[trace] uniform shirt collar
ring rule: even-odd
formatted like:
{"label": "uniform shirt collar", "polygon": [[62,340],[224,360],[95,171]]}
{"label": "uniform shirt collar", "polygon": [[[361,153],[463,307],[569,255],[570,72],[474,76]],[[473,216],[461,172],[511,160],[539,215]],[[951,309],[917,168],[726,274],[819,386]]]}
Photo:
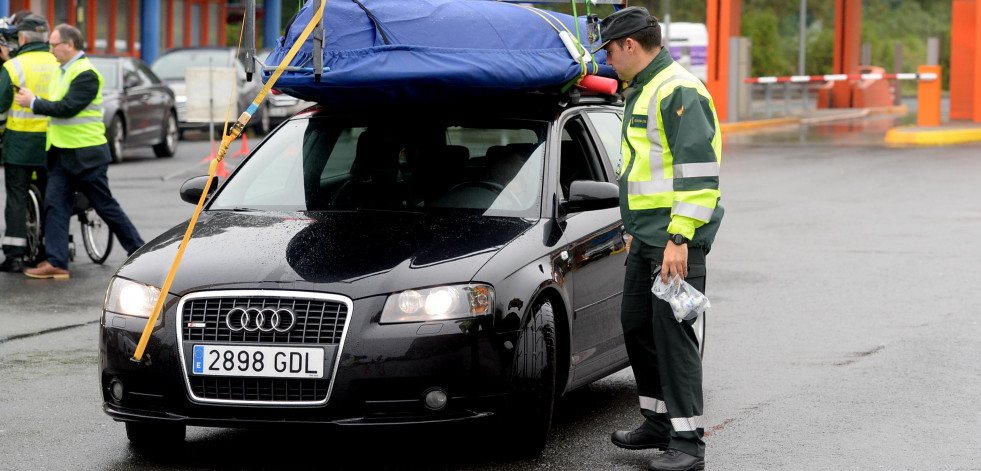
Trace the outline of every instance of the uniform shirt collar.
{"label": "uniform shirt collar", "polygon": [[642,71],[638,73],[630,83],[628,87],[635,88],[641,88],[646,84],[652,80],[655,75],[670,65],[673,61],[667,47],[662,47],[661,50],[650,63]]}
{"label": "uniform shirt collar", "polygon": [[67,71],[68,68],[76,61],[84,55],[84,51],[80,51],[69,61],[61,67],[62,71]]}

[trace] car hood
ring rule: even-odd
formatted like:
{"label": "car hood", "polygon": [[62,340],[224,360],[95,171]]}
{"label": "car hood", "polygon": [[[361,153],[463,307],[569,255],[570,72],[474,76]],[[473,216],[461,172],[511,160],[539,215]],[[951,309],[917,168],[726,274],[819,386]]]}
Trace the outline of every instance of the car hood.
{"label": "car hood", "polygon": [[[420,287],[470,281],[476,272],[501,249],[533,225],[534,221],[517,218],[354,211],[330,213],[265,213],[211,212],[201,214],[169,292],[177,294],[206,289],[255,288],[313,290],[341,293],[356,298]],[[169,230],[144,246],[119,269],[117,275],[161,287],[187,226],[186,222]]]}
{"label": "car hood", "polygon": [[164,80],[163,82],[174,92],[175,96],[186,96],[186,84],[184,80]]}

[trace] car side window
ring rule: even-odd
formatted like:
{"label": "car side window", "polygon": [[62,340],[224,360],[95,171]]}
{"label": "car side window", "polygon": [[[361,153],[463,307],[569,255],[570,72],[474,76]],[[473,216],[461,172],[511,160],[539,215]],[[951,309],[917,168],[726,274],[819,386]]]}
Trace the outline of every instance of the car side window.
{"label": "car side window", "polygon": [[605,175],[595,149],[595,145],[589,137],[589,132],[581,117],[576,117],[567,121],[563,127],[560,148],[559,173],[559,181],[563,194],[563,198],[568,199],[570,186],[573,181],[580,180],[605,181]]}
{"label": "car side window", "polygon": [[141,63],[136,63],[136,67],[137,73],[141,78],[145,84],[160,84],[161,82],[157,76],[145,65]]}
{"label": "car side window", "polygon": [[604,149],[612,168],[619,173],[622,160],[621,155],[621,141],[622,119],[618,113],[611,111],[589,111],[587,114],[596,131]]}
{"label": "car side window", "polygon": [[136,69],[132,63],[128,61],[124,61],[123,70],[123,83],[126,88],[137,87],[148,85],[147,84],[144,79],[138,74]]}

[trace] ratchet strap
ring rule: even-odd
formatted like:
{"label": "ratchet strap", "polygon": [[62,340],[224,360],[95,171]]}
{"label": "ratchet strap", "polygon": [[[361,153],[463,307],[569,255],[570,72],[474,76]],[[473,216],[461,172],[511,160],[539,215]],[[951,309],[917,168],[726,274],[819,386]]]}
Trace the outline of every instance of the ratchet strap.
{"label": "ratchet strap", "polygon": [[171,286],[173,280],[198,218],[208,195],[219,164],[223,160],[232,141],[240,135],[253,114],[257,111],[259,106],[278,79],[286,69],[313,30],[321,21],[326,1],[321,1],[319,7],[308,24],[247,110],[242,113],[229,132],[224,135],[216,156],[210,163],[208,173],[209,177],[186,230],[174,260],[159,294],[151,314],[148,320],[135,350],[132,360],[141,362],[148,341],[160,315]]}

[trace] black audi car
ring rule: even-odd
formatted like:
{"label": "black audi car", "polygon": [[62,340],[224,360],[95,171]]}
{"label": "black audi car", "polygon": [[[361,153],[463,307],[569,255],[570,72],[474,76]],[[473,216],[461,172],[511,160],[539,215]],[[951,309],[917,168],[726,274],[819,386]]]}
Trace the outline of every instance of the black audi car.
{"label": "black audi car", "polygon": [[[100,370],[105,413],[125,423],[129,439],[136,444],[182,441],[187,425],[234,427],[289,423],[347,425],[417,424],[482,419],[508,424],[508,447],[536,454],[542,450],[550,427],[554,402],[565,393],[628,366],[619,319],[625,247],[615,174],[619,153],[622,104],[609,99],[531,94],[466,106],[323,108],[300,112],[271,133],[207,199],[141,361],[133,361],[134,352],[188,223],[172,228],[144,246],[119,268],[108,287],[100,337]],[[180,197],[196,204],[208,176],[187,180]]]}

